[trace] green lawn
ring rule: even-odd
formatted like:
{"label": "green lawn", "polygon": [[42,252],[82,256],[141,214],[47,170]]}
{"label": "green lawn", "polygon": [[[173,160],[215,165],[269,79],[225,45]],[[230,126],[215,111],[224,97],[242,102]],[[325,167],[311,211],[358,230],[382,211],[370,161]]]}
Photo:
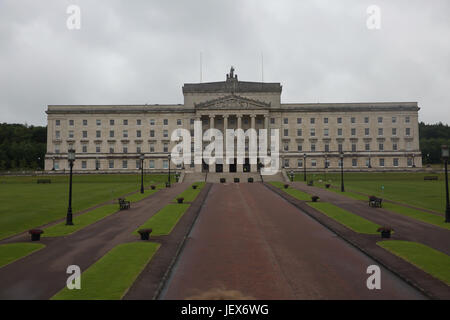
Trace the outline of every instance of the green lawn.
{"label": "green lawn", "polygon": [[450,256],[420,243],[414,242],[394,240],[377,242],[378,245],[416,266],[434,277],[439,279],[448,285],[450,285]]}
{"label": "green lawn", "polygon": [[268,182],[271,184],[287,193],[296,198],[303,201],[311,201],[311,195],[307,193],[301,191],[290,186],[286,189],[287,188],[284,188],[285,183],[277,182],[278,181],[274,181],[272,182]]}
{"label": "green lawn", "polygon": [[[437,174],[425,173],[408,173],[377,172],[375,173],[344,173],[345,190],[350,191],[354,191],[361,192],[368,195],[374,195],[382,198],[405,203],[421,208],[428,209],[444,213],[445,209],[445,196],[444,173]],[[319,174],[308,174],[307,179],[316,181],[321,180],[329,182],[335,186],[340,186],[340,173],[327,173],[326,178],[324,173]],[[437,175],[440,179],[436,181],[424,181],[423,176]],[[298,173],[295,177],[295,181],[303,181],[303,175]],[[381,187],[384,186],[384,191]]]}
{"label": "green lawn", "polygon": [[103,206],[78,216],[73,217],[73,221],[74,225],[69,226],[65,225],[65,221],[53,226],[44,229],[44,234],[43,232],[42,237],[52,237],[63,236],[68,235],[80,230],[85,227],[98,221],[120,210],[118,204],[113,205],[109,205]]}
{"label": "green lawn", "polygon": [[[20,177],[4,176],[0,177],[0,219],[0,239],[4,238],[65,217],[68,203],[68,175],[64,176],[28,177]],[[74,213],[87,209],[93,206],[119,197],[131,192],[140,190],[140,175],[110,175],[73,175],[73,201],[72,205]],[[167,181],[167,175],[146,175],[144,183],[148,185]],[[37,184],[36,180],[40,178],[48,178],[52,180],[52,184]]]}
{"label": "green lawn", "polygon": [[176,197],[173,201],[173,202],[177,202],[177,200],[176,199],[181,197],[184,198],[184,202],[193,202],[204,186],[205,184],[205,182],[197,182],[192,185],[197,185],[197,189],[193,189],[192,186],[188,188]]}
{"label": "green lawn", "polygon": [[90,267],[81,275],[81,289],[76,289],[70,290],[66,287],[52,297],[52,300],[120,300],[128,290],[159,248],[160,244],[149,242],[136,242],[123,244],[116,246]]}
{"label": "green lawn", "polygon": [[376,231],[380,226],[357,215],[329,203],[323,202],[309,202],[308,205],[314,208],[340,223],[345,226],[358,233],[369,234],[380,234]]}
{"label": "green lawn", "polygon": [[137,202],[155,193],[164,188],[165,188],[165,185],[163,184],[157,184],[155,189],[154,190],[150,189],[145,189],[143,194],[140,193],[140,190],[136,193],[126,197],[126,200],[131,202],[131,204],[135,202]]}
{"label": "green lawn", "polygon": [[133,233],[136,234],[139,229],[149,228],[153,229],[151,235],[155,236],[162,235],[168,235],[188,208],[189,208],[190,204],[186,204],[169,204],[164,207],[148,220]]}
{"label": "green lawn", "polygon": [[11,244],[4,244],[0,245],[0,268],[15,261],[28,255],[35,251],[39,250],[45,247],[45,245],[38,243],[13,243]]}

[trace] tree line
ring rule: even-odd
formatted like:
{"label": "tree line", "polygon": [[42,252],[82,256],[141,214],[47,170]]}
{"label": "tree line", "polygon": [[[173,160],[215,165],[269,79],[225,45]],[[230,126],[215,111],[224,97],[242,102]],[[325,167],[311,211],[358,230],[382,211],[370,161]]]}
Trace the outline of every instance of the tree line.
{"label": "tree line", "polygon": [[[47,127],[22,124],[8,124],[4,123],[0,125],[0,171],[11,170],[38,170],[44,168],[44,160],[46,151],[47,133]],[[441,162],[441,146],[444,144],[450,145],[450,127],[441,123],[433,124],[426,124],[420,121],[419,125],[420,147],[422,154],[424,164],[432,164]]]}

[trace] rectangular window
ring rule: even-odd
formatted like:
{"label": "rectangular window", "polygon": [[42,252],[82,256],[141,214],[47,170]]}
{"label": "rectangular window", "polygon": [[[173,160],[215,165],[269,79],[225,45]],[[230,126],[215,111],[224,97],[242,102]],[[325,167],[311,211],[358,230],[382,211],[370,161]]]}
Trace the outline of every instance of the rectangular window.
{"label": "rectangular window", "polygon": [[338,128],[337,134],[338,136],[342,136],[342,131],[343,133],[342,128]]}
{"label": "rectangular window", "polygon": [[111,119],[110,120],[110,126],[114,126],[115,124],[115,120]]}
{"label": "rectangular window", "polygon": [[69,120],[69,126],[74,126],[74,120]]}
{"label": "rectangular window", "polygon": [[290,167],[290,163],[289,159],[284,159],[284,166],[285,168],[289,168]]}
{"label": "rectangular window", "polygon": [[177,119],[177,125],[182,125],[182,120],[181,119]]}
{"label": "rectangular window", "polygon": [[271,124],[275,124],[275,118],[270,118],[270,122]]}
{"label": "rectangular window", "polygon": [[60,131],[55,131],[55,137],[56,139],[60,139]]}
{"label": "rectangular window", "polygon": [[369,128],[365,128],[365,136],[369,136]]}
{"label": "rectangular window", "polygon": [[72,139],[74,138],[74,131],[73,130],[69,130],[68,135],[69,138]]}
{"label": "rectangular window", "polygon": [[383,151],[384,149],[384,144],[383,143],[379,143],[379,151]]}
{"label": "rectangular window", "polygon": [[100,138],[101,136],[101,131],[97,130],[96,133],[96,138]]}
{"label": "rectangular window", "polygon": [[289,136],[289,130],[288,129],[284,129],[284,136]]}
{"label": "rectangular window", "polygon": [[109,148],[109,153],[114,153],[114,148],[115,147],[111,146]]}
{"label": "rectangular window", "polygon": [[168,160],[163,160],[163,169],[168,169]]}
{"label": "rectangular window", "polygon": [[326,128],[324,130],[324,136],[329,136],[329,130],[330,129]]}
{"label": "rectangular window", "polygon": [[141,136],[141,130],[137,130],[136,133],[136,137],[140,138]]}
{"label": "rectangular window", "polygon": [[96,153],[100,153],[101,152],[101,148],[100,145],[96,145]]}
{"label": "rectangular window", "polygon": [[397,121],[397,117],[393,116],[392,119],[392,123],[396,123]]}
{"label": "rectangular window", "polygon": [[150,153],[151,152],[155,152],[155,146],[152,142],[149,146]]}
{"label": "rectangular window", "polygon": [[168,119],[164,119],[163,121],[163,125],[168,125]]}
{"label": "rectangular window", "polygon": [[58,154],[60,153],[60,147],[59,146],[55,146],[55,153]]}
{"label": "rectangular window", "polygon": [[127,160],[123,160],[122,163],[122,167],[123,169],[127,169],[128,168],[128,164]]}
{"label": "rectangular window", "polygon": [[407,158],[407,165],[408,167],[412,167],[413,161],[412,163],[412,158]]}
{"label": "rectangular window", "polygon": [[303,166],[303,160],[302,159],[298,159],[298,163],[297,161],[298,165],[298,168],[302,168]]}
{"label": "rectangular window", "polygon": [[82,137],[85,138],[89,137],[88,136],[88,132],[87,131],[83,131],[82,133]]}
{"label": "rectangular window", "polygon": [[149,167],[150,169],[154,169],[155,167],[155,160],[149,160]]}
{"label": "rectangular window", "polygon": [[[289,151],[289,143],[284,143],[284,149],[283,147],[284,151]],[[247,152],[247,149],[246,150]]]}
{"label": "rectangular window", "polygon": [[378,123],[382,123],[383,121],[383,117],[378,117]]}
{"label": "rectangular window", "polygon": [[383,135],[383,128],[378,128],[378,135],[381,136]]}
{"label": "rectangular window", "polygon": [[168,137],[168,130],[163,130],[163,137]]}
{"label": "rectangular window", "polygon": [[123,125],[128,125],[128,120],[126,119],[123,120]]}
{"label": "rectangular window", "polygon": [[114,169],[114,160],[109,160],[109,169]]}
{"label": "rectangular window", "polygon": [[284,124],[288,124],[288,118],[284,118],[284,121],[283,119]]}
{"label": "rectangular window", "polygon": [[56,126],[60,126],[60,120],[55,120],[55,124]]}
{"label": "rectangular window", "polygon": [[394,167],[398,167],[399,163],[399,159],[398,158],[394,158],[393,161],[393,165]]}
{"label": "rectangular window", "polygon": [[397,143],[393,143],[393,150],[396,151],[398,150],[398,146]]}
{"label": "rectangular window", "polygon": [[315,124],[315,118],[310,118],[310,124]]}
{"label": "rectangular window", "polygon": [[128,138],[128,130],[123,130],[123,138]]}
{"label": "rectangular window", "polygon": [[297,129],[297,136],[302,136],[302,129]]}
{"label": "rectangular window", "polygon": [[190,124],[193,125],[194,125],[195,119],[191,118],[190,120]]}
{"label": "rectangular window", "polygon": [[82,161],[82,169],[86,169],[87,167],[87,161]]}
{"label": "rectangular window", "polygon": [[83,120],[83,126],[87,126],[88,125],[88,121],[87,120]]}
{"label": "rectangular window", "polygon": [[410,123],[410,116],[406,116],[405,119],[405,123]]}
{"label": "rectangular window", "polygon": [[380,158],[379,161],[379,165],[380,167],[384,167],[385,163],[384,162],[384,158]]}
{"label": "rectangular window", "polygon": [[311,137],[315,136],[315,128],[311,128],[310,131],[310,135]]}
{"label": "rectangular window", "polygon": [[150,119],[150,124],[151,126],[155,125],[155,119]]}
{"label": "rectangular window", "polygon": [[164,143],[163,146],[163,152],[168,152],[168,143]]}
{"label": "rectangular window", "polygon": [[340,124],[342,124],[342,117],[338,117],[337,119],[337,123]]}
{"label": "rectangular window", "polygon": [[128,147],[127,146],[123,146],[123,153],[128,153]]}
{"label": "rectangular window", "polygon": [[140,154],[141,152],[141,148],[142,147],[138,146],[136,148],[136,153]]}
{"label": "rectangular window", "polygon": [[315,144],[311,144],[311,152],[315,152],[316,150],[316,145]]}
{"label": "rectangular window", "polygon": [[356,118],[355,117],[351,117],[351,122],[352,124],[356,123]]}
{"label": "rectangular window", "polygon": [[357,150],[357,146],[354,142],[352,145],[352,152],[356,152]]}
{"label": "rectangular window", "polygon": [[87,153],[87,145],[82,145],[82,151],[83,153]]}
{"label": "rectangular window", "polygon": [[356,128],[351,128],[351,135],[354,136],[356,135]]}
{"label": "rectangular window", "polygon": [[302,144],[297,144],[297,151],[301,152],[302,150]]}
{"label": "rectangular window", "polygon": [[109,133],[110,138],[113,138],[114,136],[114,131],[110,131],[110,135]]}
{"label": "rectangular window", "polygon": [[141,160],[136,160],[136,169],[141,169],[141,165],[140,167],[141,163]]}
{"label": "rectangular window", "polygon": [[328,124],[328,117],[325,117],[324,120],[324,124]]}
{"label": "rectangular window", "polygon": [[96,120],[96,125],[99,126],[101,125],[101,120],[99,119]]}
{"label": "rectangular window", "polygon": [[370,151],[370,145],[371,144],[367,143],[365,145],[365,151]]}
{"label": "rectangular window", "polygon": [[340,142],[338,145],[338,151],[341,152],[343,151],[343,146]]}
{"label": "rectangular window", "polygon": [[369,117],[364,117],[364,123],[367,123],[365,124],[369,123]]}
{"label": "rectangular window", "polygon": [[392,135],[395,136],[397,135],[397,129],[396,128],[392,128]]}
{"label": "rectangular window", "polygon": [[297,124],[301,124],[302,122],[302,118],[297,118]]}
{"label": "rectangular window", "polygon": [[154,130],[150,130],[150,137],[155,137],[155,131]]}
{"label": "rectangular window", "polygon": [[352,159],[352,165],[353,167],[357,167],[357,159]]}
{"label": "rectangular window", "polygon": [[410,128],[405,128],[405,132],[406,136],[410,136]]}
{"label": "rectangular window", "polygon": [[312,167],[316,167],[317,166],[317,162],[316,159],[311,159],[311,165]]}
{"label": "rectangular window", "polygon": [[136,123],[139,127],[142,123],[141,119],[137,119],[136,122]]}
{"label": "rectangular window", "polygon": [[329,144],[325,144],[325,152],[329,152]]}

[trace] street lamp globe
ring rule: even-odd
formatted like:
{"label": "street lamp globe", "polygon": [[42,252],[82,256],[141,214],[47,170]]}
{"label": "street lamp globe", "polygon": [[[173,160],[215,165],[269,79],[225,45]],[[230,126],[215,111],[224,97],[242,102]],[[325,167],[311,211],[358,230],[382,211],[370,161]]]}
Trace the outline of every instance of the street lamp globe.
{"label": "street lamp globe", "polygon": [[143,154],[140,155],[140,160],[144,161],[143,160],[145,159],[145,155]]}
{"label": "street lamp globe", "polygon": [[75,155],[75,150],[71,148],[71,149],[68,150],[68,160],[72,162],[75,161],[76,156]]}
{"label": "street lamp globe", "polygon": [[441,150],[442,154],[442,158],[445,160],[448,160],[449,156],[449,149],[448,145],[442,145]]}

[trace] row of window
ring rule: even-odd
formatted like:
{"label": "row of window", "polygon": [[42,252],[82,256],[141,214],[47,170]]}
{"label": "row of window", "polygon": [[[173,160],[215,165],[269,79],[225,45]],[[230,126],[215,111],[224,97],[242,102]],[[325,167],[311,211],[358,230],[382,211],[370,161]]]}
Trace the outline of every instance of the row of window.
{"label": "row of window", "polygon": [[[316,148],[316,144],[315,143],[311,143],[310,145],[310,149],[308,149],[312,152],[321,151]],[[351,146],[351,152],[356,152],[362,150],[358,150],[357,145],[356,143],[352,143]],[[385,151],[385,144],[383,143],[378,143],[378,151]],[[364,151],[371,151],[371,144],[369,143],[365,143],[364,146]],[[283,151],[290,151],[289,144],[290,143],[284,143],[283,146]],[[398,151],[399,149],[398,144],[396,143],[392,143],[392,151]],[[304,151],[303,148],[303,144],[298,142],[297,147],[297,151],[302,152],[300,151]],[[330,152],[330,145],[325,143],[323,152]],[[343,151],[343,144],[339,142],[338,147],[338,151],[341,152]],[[408,141],[406,144],[406,149],[410,150],[411,149],[411,145]]]}
{"label": "row of window", "polygon": [[[312,117],[308,119],[311,125],[316,123],[316,118]],[[337,117],[335,121],[339,124],[343,123],[343,117]],[[69,126],[75,126],[75,120],[71,119],[68,120]],[[376,118],[378,123],[383,123],[384,117],[380,116]],[[391,123],[397,123],[397,116],[391,116]],[[410,123],[410,116],[404,116],[404,123]],[[101,127],[102,123],[102,119],[96,119],[96,125]],[[366,115],[363,119],[364,123],[369,123],[370,118]],[[324,116],[323,121],[324,125],[329,123],[329,118]],[[56,118],[55,123],[56,127],[61,125],[61,120]],[[82,123],[83,127],[88,125],[88,120],[83,118]],[[109,119],[109,125],[113,126],[116,124],[114,119]],[[129,121],[128,119],[122,119],[122,125],[128,125]],[[150,119],[149,122],[150,125],[156,125],[156,119]],[[169,119],[163,119],[162,122],[163,125],[169,125]],[[350,123],[355,124],[356,122],[356,117],[350,117]],[[283,124],[289,124],[289,118],[283,118]],[[302,124],[303,118],[296,118],[297,124]],[[136,119],[136,125],[142,125],[142,119]],[[176,125],[182,125],[182,119],[176,119]],[[271,124],[275,124],[276,118],[271,117],[270,120]],[[262,119],[258,118],[257,121],[260,125],[262,123]],[[244,123],[248,123],[248,118],[244,118]],[[230,123],[234,123],[235,119],[231,118]],[[193,124],[194,123],[194,119],[190,119],[190,123]],[[204,123],[208,123],[208,119],[204,119]],[[220,122],[221,118],[216,121]]]}
{"label": "row of window", "polygon": [[[122,160],[121,161],[121,166],[116,168],[128,169],[129,167],[129,162],[133,162],[134,161]],[[116,167],[115,160],[108,160],[108,168],[111,169],[115,169]],[[162,160],[162,169],[168,169],[169,165],[169,161],[167,160]],[[148,160],[149,168],[151,169],[155,169],[155,160]],[[81,163],[81,168],[83,169],[87,169],[88,167],[87,165],[88,161],[86,160],[82,160]],[[95,160],[95,168],[98,170],[102,169],[101,166],[101,162],[97,160]],[[59,161],[55,161],[54,164],[54,169],[57,170],[61,170]],[[141,169],[141,160],[136,160],[135,163],[136,167],[134,168],[138,169]],[[177,164],[176,168],[181,168],[181,166]]]}
{"label": "row of window", "polygon": [[[330,132],[328,128],[324,128],[323,131],[323,136],[328,137]],[[314,128],[310,128],[310,136],[314,137],[315,135],[316,137],[316,129]],[[405,136],[410,136],[411,134],[411,128],[405,128]],[[337,132],[337,136],[343,136],[343,129],[338,127]],[[356,137],[357,133],[357,129],[355,128],[351,128],[351,135]],[[369,137],[370,133],[370,129],[368,128],[364,128],[364,135]],[[378,136],[383,136],[384,134],[384,129],[382,128],[378,128]],[[289,137],[289,129],[283,129],[283,136],[287,137],[288,135]],[[397,128],[392,128],[391,132],[393,136],[397,136]],[[297,129],[297,136],[302,136],[303,132],[303,130],[301,129]]]}
{"label": "row of window", "polygon": [[[378,158],[378,167],[384,167],[386,162],[384,158]],[[392,167],[399,167],[399,158],[392,158]],[[291,159],[285,159],[283,164],[285,168],[291,168]],[[365,166],[370,167],[375,164],[373,162],[369,157],[365,161]],[[309,167],[317,167],[317,159],[310,159]],[[414,158],[407,158],[407,166],[410,167],[414,166]],[[352,167],[358,167],[359,163],[358,158],[352,158]],[[303,159],[297,159],[297,168],[303,168]],[[330,167],[330,160],[326,160],[324,164],[325,169]],[[339,167],[343,164],[339,158],[337,165]],[[308,162],[307,165],[308,167]]]}

